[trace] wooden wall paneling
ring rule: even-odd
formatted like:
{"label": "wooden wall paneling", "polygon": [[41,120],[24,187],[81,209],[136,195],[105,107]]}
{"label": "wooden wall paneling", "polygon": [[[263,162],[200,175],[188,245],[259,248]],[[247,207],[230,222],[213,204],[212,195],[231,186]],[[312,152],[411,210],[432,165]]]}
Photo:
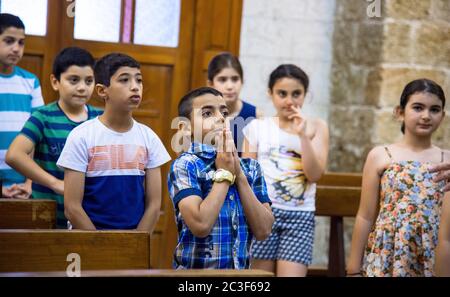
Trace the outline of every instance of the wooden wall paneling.
{"label": "wooden wall paneling", "polygon": [[207,69],[210,59],[221,52],[228,51],[239,56],[239,42],[243,0],[231,0],[227,1],[215,0],[197,0],[197,14],[195,28],[194,55],[193,59],[192,78],[191,89],[206,85],[207,73]]}

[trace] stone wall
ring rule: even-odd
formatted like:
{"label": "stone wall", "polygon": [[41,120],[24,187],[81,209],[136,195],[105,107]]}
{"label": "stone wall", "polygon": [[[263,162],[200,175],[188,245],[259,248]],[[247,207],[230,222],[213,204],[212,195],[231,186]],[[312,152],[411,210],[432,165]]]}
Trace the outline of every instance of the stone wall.
{"label": "stone wall", "polygon": [[[393,109],[399,102],[400,95],[405,85],[411,80],[426,77],[434,80],[442,86],[446,95],[450,98],[450,0],[392,0],[378,1],[381,5],[381,17],[369,18],[366,13],[369,2],[362,0],[337,0],[336,4],[335,27],[333,39],[333,56],[330,116],[329,121],[331,126],[330,171],[361,171],[368,151],[376,145],[393,142],[401,138],[400,123],[393,118]],[[445,129],[449,124],[448,116],[435,136],[436,144],[450,148],[450,129]]]}
{"label": "stone wall", "polygon": [[293,63],[301,67],[310,76],[310,90],[307,96],[304,108],[305,113],[312,116],[328,119],[330,88],[330,75],[332,59],[332,42],[334,15],[334,0],[244,0],[243,15],[241,28],[240,59],[244,69],[244,87],[242,93],[242,98],[255,104],[262,109],[265,115],[272,115],[276,112],[267,94],[267,86],[270,73],[279,65],[283,63]]}
{"label": "stone wall", "polygon": [[[329,170],[334,171],[361,172],[368,151],[376,145],[395,142],[401,137],[400,123],[393,118],[393,109],[399,102],[401,93],[405,85],[412,80],[420,78],[428,78],[434,80],[443,87],[447,98],[446,110],[449,111],[450,85],[450,0],[389,0],[381,1],[381,16],[377,18],[368,18],[367,13],[368,2],[361,0],[336,0],[335,29],[333,39],[333,55],[331,99],[329,120],[331,141]],[[448,115],[434,136],[435,143],[445,149],[450,149],[450,138],[449,119]],[[347,257],[350,249],[351,235],[354,219],[345,219],[345,236]]]}

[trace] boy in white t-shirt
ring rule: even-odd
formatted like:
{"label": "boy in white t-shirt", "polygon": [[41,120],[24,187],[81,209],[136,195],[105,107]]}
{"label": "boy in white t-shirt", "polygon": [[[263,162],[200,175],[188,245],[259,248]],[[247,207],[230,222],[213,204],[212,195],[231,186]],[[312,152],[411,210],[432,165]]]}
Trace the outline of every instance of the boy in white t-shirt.
{"label": "boy in white t-shirt", "polygon": [[117,53],[104,56],[95,64],[96,92],[106,101],[104,114],[75,128],[69,135],[57,165],[64,168],[65,173],[64,182],[65,191],[64,195],[65,213],[73,228],[86,230],[105,229],[134,229],[152,232],[158,219],[161,203],[161,175],[160,166],[169,161],[170,157],[159,138],[150,128],[135,121],[132,117],[132,111],[138,107],[142,98],[142,77],[139,63],[129,56]]}

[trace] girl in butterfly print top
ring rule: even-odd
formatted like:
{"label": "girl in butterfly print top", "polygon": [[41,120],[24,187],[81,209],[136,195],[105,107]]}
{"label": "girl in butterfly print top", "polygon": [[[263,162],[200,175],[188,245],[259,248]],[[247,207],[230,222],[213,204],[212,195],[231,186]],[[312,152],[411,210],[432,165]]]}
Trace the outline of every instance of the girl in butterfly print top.
{"label": "girl in butterfly print top", "polygon": [[315,205],[315,182],[319,180],[325,169],[328,153],[328,128],[326,123],[319,119],[307,118],[302,115],[301,111],[308,88],[309,80],[305,72],[297,66],[290,64],[284,64],[276,68],[270,75],[268,92],[277,111],[276,116],[258,119],[251,122],[244,128],[243,158],[248,157],[257,159],[262,167],[272,205],[275,221],[271,235],[264,241],[257,241],[253,244],[252,253],[253,257],[252,268],[262,269],[275,272],[277,276],[306,276],[307,266],[311,263],[315,221],[314,217]]}
{"label": "girl in butterfly print top", "polygon": [[347,275],[386,276],[433,276],[434,254],[437,241],[440,209],[444,195],[443,188],[444,182],[437,183],[432,180],[436,173],[430,173],[429,169],[434,165],[449,160],[450,154],[433,145],[430,138],[444,118],[445,95],[441,87],[431,80],[421,79],[413,81],[406,85],[401,96],[400,105],[395,109],[396,114],[403,122],[401,129],[404,135],[400,141],[391,145],[375,147],[368,155],[364,168],[361,199],[353,233],[350,257],[347,268]]}

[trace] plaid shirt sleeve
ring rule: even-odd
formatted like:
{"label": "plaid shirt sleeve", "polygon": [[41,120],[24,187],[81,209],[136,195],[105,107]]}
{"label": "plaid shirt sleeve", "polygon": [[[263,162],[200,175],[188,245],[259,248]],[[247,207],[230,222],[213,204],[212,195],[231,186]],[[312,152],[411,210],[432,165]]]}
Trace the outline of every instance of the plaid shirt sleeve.
{"label": "plaid shirt sleeve", "polygon": [[184,198],[193,195],[204,197],[198,179],[197,170],[197,166],[194,160],[188,155],[182,155],[174,161],[171,167],[168,178],[168,184],[169,194],[173,202],[176,209],[178,209],[178,203]]}
{"label": "plaid shirt sleeve", "polygon": [[249,164],[249,169],[253,174],[253,181],[251,185],[251,187],[254,193],[258,200],[262,203],[267,203],[272,204],[270,199],[268,195],[266,183],[263,175],[261,167],[258,161],[251,159],[250,163]]}

